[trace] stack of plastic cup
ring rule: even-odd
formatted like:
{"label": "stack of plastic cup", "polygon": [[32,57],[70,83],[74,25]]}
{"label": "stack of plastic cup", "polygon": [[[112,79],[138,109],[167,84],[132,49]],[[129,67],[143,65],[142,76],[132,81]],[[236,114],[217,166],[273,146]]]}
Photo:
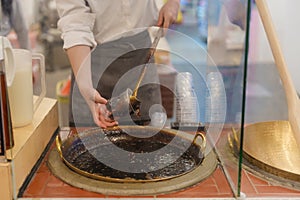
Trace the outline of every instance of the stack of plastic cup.
{"label": "stack of plastic cup", "polygon": [[198,122],[198,119],[199,109],[197,97],[194,90],[192,73],[186,72],[182,72],[177,74],[175,87],[175,91],[176,95],[175,96],[176,122],[185,123],[191,123]]}
{"label": "stack of plastic cup", "polygon": [[206,122],[215,123],[219,123],[224,122],[225,117],[226,113],[226,96],[222,75],[218,72],[210,72],[207,76],[207,86],[209,91],[208,92],[206,96]]}

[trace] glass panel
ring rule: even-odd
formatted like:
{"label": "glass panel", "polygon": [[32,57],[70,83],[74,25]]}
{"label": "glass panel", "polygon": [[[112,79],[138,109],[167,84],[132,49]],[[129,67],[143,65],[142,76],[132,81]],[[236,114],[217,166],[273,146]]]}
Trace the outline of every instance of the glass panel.
{"label": "glass panel", "polygon": [[208,41],[207,46],[208,54],[207,83],[208,89],[206,103],[206,121],[208,125],[208,136],[214,143],[216,152],[219,156],[224,171],[235,196],[241,196],[240,186],[241,180],[241,167],[242,157],[241,157],[242,137],[239,133],[243,133],[244,114],[246,81],[245,82],[247,64],[248,50],[247,46],[248,42],[248,25],[247,14],[250,13],[250,1],[230,0],[214,0],[208,2]]}
{"label": "glass panel", "polygon": [[[296,114],[293,116],[299,116],[299,109],[297,113],[297,104],[299,107],[299,79],[297,79],[299,58],[298,54],[299,50],[299,44],[297,35],[299,35],[299,13],[297,7],[300,5],[298,1],[293,0],[289,1],[279,0],[274,4],[264,0],[257,0],[255,5],[252,10],[252,40],[249,51],[249,58],[246,109],[245,118],[246,124],[244,134],[244,164],[250,171],[258,177],[268,181],[268,185],[274,185],[281,186],[285,191],[288,187],[292,193],[287,192],[282,195],[286,197],[292,197],[294,192],[298,192],[300,185],[299,181],[300,173],[299,147],[297,144],[296,134],[300,131],[294,131],[291,119],[291,113]],[[279,186],[278,192],[281,191]]]}

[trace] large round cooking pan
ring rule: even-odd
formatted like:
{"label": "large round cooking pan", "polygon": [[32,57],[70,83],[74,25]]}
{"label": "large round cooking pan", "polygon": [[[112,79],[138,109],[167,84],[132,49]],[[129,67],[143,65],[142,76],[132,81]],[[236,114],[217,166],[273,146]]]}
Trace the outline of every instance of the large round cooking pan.
{"label": "large round cooking pan", "polygon": [[[247,125],[244,129],[243,142],[243,156],[249,165],[249,167],[254,168],[257,172],[257,167],[267,172],[275,175],[281,177],[286,178],[299,183],[300,179],[300,150],[298,146],[292,129],[290,125],[289,121],[266,121],[264,122],[258,122],[253,124]],[[236,132],[233,128],[233,134],[228,137],[230,146],[235,150],[235,153],[239,153],[240,139],[240,132]]]}
{"label": "large round cooking pan", "polygon": [[106,129],[96,128],[75,132],[62,141],[59,135],[56,139],[56,145],[62,159],[66,165],[78,173],[91,178],[112,182],[140,182],[159,181],[180,176],[191,171],[201,164],[204,158],[204,151],[206,144],[205,136],[200,132],[192,134],[177,130],[169,129],[160,129],[148,126],[119,126]]}

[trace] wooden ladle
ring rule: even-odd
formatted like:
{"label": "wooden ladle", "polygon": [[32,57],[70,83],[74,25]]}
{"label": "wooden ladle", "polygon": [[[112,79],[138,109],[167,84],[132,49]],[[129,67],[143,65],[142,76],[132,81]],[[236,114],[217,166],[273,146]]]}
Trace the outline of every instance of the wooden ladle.
{"label": "wooden ladle", "polygon": [[266,0],[256,0],[256,3],[261,19],[267,36],[277,68],[286,94],[288,110],[288,116],[291,127],[294,133],[295,138],[298,145],[300,148],[300,101],[287,68],[286,64],[280,45],[271,17],[269,10],[267,6]]}

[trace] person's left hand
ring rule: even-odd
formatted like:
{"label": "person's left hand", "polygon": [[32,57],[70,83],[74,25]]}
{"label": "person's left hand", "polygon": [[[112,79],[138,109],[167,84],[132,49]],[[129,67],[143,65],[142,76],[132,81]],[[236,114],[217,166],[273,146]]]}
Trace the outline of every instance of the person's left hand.
{"label": "person's left hand", "polygon": [[180,0],[168,0],[161,9],[159,13],[159,17],[158,19],[157,26],[165,28],[169,28],[170,25],[176,21],[178,13],[180,6]]}

